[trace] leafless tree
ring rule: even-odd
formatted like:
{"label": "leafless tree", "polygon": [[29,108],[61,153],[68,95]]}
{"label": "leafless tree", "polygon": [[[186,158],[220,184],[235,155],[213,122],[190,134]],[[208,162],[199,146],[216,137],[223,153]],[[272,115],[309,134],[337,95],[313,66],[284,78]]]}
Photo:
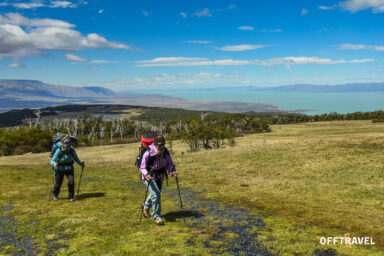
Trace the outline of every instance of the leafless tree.
{"label": "leafless tree", "polygon": [[31,128],[34,121],[32,117],[25,117],[24,121],[28,123],[30,128]]}
{"label": "leafless tree", "polygon": [[76,138],[78,135],[78,118],[76,118],[72,120],[73,126],[73,134]]}
{"label": "leafless tree", "polygon": [[118,127],[119,129],[120,137],[122,140],[122,138],[124,134],[124,122],[121,118],[119,121],[119,125]]}
{"label": "leafless tree", "polygon": [[110,132],[111,136],[110,142],[111,141],[112,143],[114,135],[116,126],[116,119],[113,118],[112,120]]}
{"label": "leafless tree", "polygon": [[200,117],[202,121],[204,120],[206,116],[210,114],[211,113],[207,113],[201,112]]}
{"label": "leafless tree", "polygon": [[70,121],[68,120],[64,120],[64,125],[66,129],[68,134],[71,134],[70,125]]}
{"label": "leafless tree", "polygon": [[103,123],[100,123],[100,144],[103,144],[103,138],[105,134],[105,126],[104,128]]}
{"label": "leafless tree", "polygon": [[41,117],[41,111],[42,113],[41,109],[36,109],[34,112],[35,116],[36,114],[35,123],[35,127],[36,129],[38,125],[39,125]]}

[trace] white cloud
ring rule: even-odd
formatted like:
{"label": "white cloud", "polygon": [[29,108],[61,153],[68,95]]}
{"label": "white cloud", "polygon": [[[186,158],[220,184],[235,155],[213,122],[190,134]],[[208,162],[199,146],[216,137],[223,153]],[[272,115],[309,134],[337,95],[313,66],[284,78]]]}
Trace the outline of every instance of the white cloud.
{"label": "white cloud", "polygon": [[143,17],[145,17],[149,16],[149,12],[144,10],[140,12],[145,16]]}
{"label": "white cloud", "polygon": [[330,6],[318,6],[318,9],[323,10],[330,10],[334,9],[338,7],[342,10],[344,11],[348,11],[352,13],[355,13],[363,10],[372,9],[373,14],[374,13],[383,13],[384,11],[384,0],[345,0],[347,1],[342,1],[334,5]]}
{"label": "white cloud", "polygon": [[304,7],[301,11],[301,15],[303,16],[308,14],[310,12],[306,9]]}
{"label": "white cloud", "polygon": [[209,60],[205,58],[195,58],[173,57],[166,58],[158,58],[151,60],[139,61],[137,67],[159,67],[186,66],[226,66],[249,65],[269,66],[278,65],[292,65],[315,64],[327,64],[331,65],[335,64],[352,63],[362,63],[371,62],[375,59],[365,59],[347,60],[341,59],[335,60],[326,58],[310,57],[289,57],[275,58],[267,60],[235,60],[231,59],[213,60]]}
{"label": "white cloud", "polygon": [[92,33],[84,36],[79,32],[73,29],[74,25],[59,20],[43,19],[29,19],[17,14],[7,14],[7,18],[0,15],[0,58],[9,57],[16,59],[20,59],[26,56],[32,55],[41,54],[45,51],[53,50],[66,51],[75,51],[87,48],[99,49],[103,48],[108,49],[119,49],[132,50],[128,45],[109,41],[100,35]]}
{"label": "white cloud", "polygon": [[49,7],[52,8],[76,8],[78,7],[77,4],[74,4],[70,2],[66,1],[51,1]]}
{"label": "white cloud", "polygon": [[283,32],[283,30],[281,29],[274,29],[270,30],[266,29],[262,29],[264,30],[261,30],[261,32],[266,33],[276,33]]}
{"label": "white cloud", "polygon": [[224,51],[240,51],[253,50],[263,48],[266,46],[262,45],[252,45],[244,44],[242,45],[230,45],[218,48],[217,49]]}
{"label": "white cloud", "polygon": [[318,6],[318,9],[323,10],[330,10],[335,9],[336,6],[334,5],[332,6]]}
{"label": "white cloud", "polygon": [[[17,3],[13,3],[11,4],[6,2],[0,3],[0,6],[12,6],[16,8],[23,9],[29,9],[45,7],[50,8],[77,8],[78,4],[68,1],[63,1],[53,0],[46,2],[48,1],[39,0],[35,0],[37,1],[25,2],[26,3],[21,2]],[[78,1],[80,5],[81,4],[87,4],[87,2],[83,1]]]}
{"label": "white cloud", "polygon": [[66,58],[67,59],[71,61],[78,62],[86,62],[89,60],[85,58],[84,58],[71,54],[65,54]]}
{"label": "white cloud", "polygon": [[6,16],[0,16],[0,24],[3,25],[9,24],[10,25],[14,25],[30,27],[52,27],[71,28],[76,26],[74,25],[60,20],[48,19],[49,18],[43,19],[28,19],[17,13],[8,13],[4,15]]}
{"label": "white cloud", "polygon": [[345,43],[347,44],[343,44],[339,45],[339,49],[346,50],[367,50],[380,51],[384,51],[384,46],[377,46],[369,45],[359,44],[355,44]]}
{"label": "white cloud", "polygon": [[184,18],[187,18],[188,17],[187,13],[183,12],[178,13]]}
{"label": "white cloud", "polygon": [[104,9],[100,9],[98,12],[98,14],[102,14],[104,11]]}
{"label": "white cloud", "polygon": [[238,30],[249,31],[253,31],[254,29],[254,27],[250,26],[241,26],[237,28]]}
{"label": "white cloud", "polygon": [[211,14],[209,9],[207,8],[205,8],[201,11],[197,12],[191,15],[193,16],[200,17],[198,18],[203,17],[212,17],[212,14]]}
{"label": "white cloud", "polygon": [[227,11],[232,10],[237,8],[238,7],[234,4],[230,5],[229,5],[225,8],[219,9],[214,10],[216,11],[220,11],[218,12],[223,11]]}
{"label": "white cloud", "polygon": [[22,9],[29,9],[42,7],[46,6],[46,5],[39,1],[39,2],[23,3],[16,3],[12,4],[14,7]]}
{"label": "white cloud", "polygon": [[105,64],[116,63],[116,61],[104,60],[93,60],[88,63],[90,64]]}
{"label": "white cloud", "polygon": [[371,10],[375,13],[379,13],[384,12],[384,0],[348,0],[343,2],[339,2],[339,5],[341,9],[354,13],[360,11],[368,9],[373,9]]}
{"label": "white cloud", "polygon": [[213,42],[209,41],[197,40],[191,40],[187,41],[182,41],[185,43],[200,44],[210,44]]}
{"label": "white cloud", "polygon": [[25,65],[21,63],[15,62],[16,63],[12,63],[7,66],[10,68],[25,68],[26,66]]}
{"label": "white cloud", "polygon": [[81,46],[88,48],[103,49],[101,48],[110,49],[120,49],[133,50],[128,45],[124,44],[116,43],[107,41],[105,38],[97,34],[93,33],[91,33],[81,39]]}
{"label": "white cloud", "polygon": [[208,60],[205,58],[197,58],[179,57],[159,57],[154,59],[145,61],[139,61],[139,63],[163,63],[176,62],[193,61],[197,61]]}

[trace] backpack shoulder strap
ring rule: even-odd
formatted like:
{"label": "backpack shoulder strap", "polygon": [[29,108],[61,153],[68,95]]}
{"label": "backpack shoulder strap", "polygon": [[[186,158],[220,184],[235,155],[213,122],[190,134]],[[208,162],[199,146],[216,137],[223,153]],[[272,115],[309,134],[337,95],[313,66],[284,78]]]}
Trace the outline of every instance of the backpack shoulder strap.
{"label": "backpack shoulder strap", "polygon": [[155,158],[156,157],[151,156],[150,151],[150,149],[149,146],[146,150],[146,152],[148,152],[147,167],[148,170],[150,167],[151,166],[154,164]]}
{"label": "backpack shoulder strap", "polygon": [[163,156],[165,160],[167,156],[170,155],[170,154],[167,148],[164,148],[164,151]]}
{"label": "backpack shoulder strap", "polygon": [[[61,149],[63,148],[59,147],[60,152],[58,156],[58,158],[64,157],[62,156],[66,153]],[[72,146],[70,149],[70,153],[72,157],[73,159],[74,157],[74,152]]]}
{"label": "backpack shoulder strap", "polygon": [[61,158],[64,154],[64,152],[61,147],[59,147],[57,148],[61,151],[60,152],[58,156],[58,158]]}

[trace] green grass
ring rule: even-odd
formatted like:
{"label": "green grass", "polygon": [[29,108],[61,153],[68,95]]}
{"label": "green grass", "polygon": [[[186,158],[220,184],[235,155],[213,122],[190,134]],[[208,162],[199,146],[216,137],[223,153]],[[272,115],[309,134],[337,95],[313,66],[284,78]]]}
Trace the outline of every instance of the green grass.
{"label": "green grass", "polygon": [[[83,179],[81,188],[79,201],[71,203],[66,200],[48,202],[49,185],[51,181],[48,167],[27,167],[1,166],[0,171],[2,192],[1,197],[1,205],[12,204],[13,209],[4,213],[17,221],[17,234],[21,235],[26,233],[28,237],[33,238],[35,246],[39,248],[42,255],[47,254],[50,249],[47,245],[51,240],[57,247],[61,244],[68,246],[57,251],[57,255],[136,255],[140,253],[147,255],[163,255],[167,254],[182,255],[195,255],[208,253],[204,246],[190,246],[185,243],[188,239],[195,239],[198,245],[200,240],[194,236],[182,221],[173,222],[163,227],[155,226],[153,220],[144,219],[139,225],[140,208],[145,192],[141,187],[131,187],[123,182],[133,180],[138,181],[137,175],[115,167],[107,168],[90,167],[85,169],[85,176],[95,181],[90,182]],[[169,211],[178,211],[178,206],[168,198],[163,198],[163,207]],[[66,185],[64,182],[60,196],[67,197]],[[12,253],[11,249],[5,252]],[[36,223],[33,227],[30,223]]]}
{"label": "green grass", "polygon": [[[178,169],[182,188],[200,192],[202,197],[228,206],[245,209],[257,218],[262,218],[266,224],[265,228],[255,228],[261,242],[273,255],[313,255],[316,250],[334,249],[338,255],[384,255],[384,168],[383,164],[384,124],[365,121],[342,121],[273,126],[271,133],[248,135],[237,139],[237,147],[186,154],[187,147],[178,141],[174,143],[174,160]],[[13,209],[3,213],[17,221],[16,233],[21,237],[25,234],[33,238],[36,246],[40,248],[43,255],[50,249],[46,242],[50,241],[58,245],[65,244],[69,247],[58,250],[58,255],[137,255],[141,253],[148,255],[210,255],[214,251],[204,246],[218,231],[215,221],[201,227],[188,227],[180,220],[169,222],[163,227],[155,226],[151,220],[144,219],[140,226],[138,222],[140,215],[139,206],[143,200],[144,192],[138,180],[137,169],[133,166],[138,144],[104,146],[80,149],[77,154],[88,163],[84,174],[94,182],[82,181],[81,193],[89,196],[73,204],[64,200],[48,203],[48,193],[51,176],[47,163],[47,154],[16,156],[0,158],[0,207],[12,203]],[[343,236],[348,232],[352,236],[372,236],[376,245],[346,247],[342,245],[322,246],[319,241],[322,236]],[[163,214],[178,211],[178,202],[167,196],[163,196]],[[225,239],[210,242],[218,248],[225,248]],[[223,238],[236,238],[236,233],[221,234]],[[11,253],[16,249],[8,245],[6,252]],[[66,196],[66,186],[64,182],[61,195]],[[170,189],[176,189],[174,181],[170,181]]]}

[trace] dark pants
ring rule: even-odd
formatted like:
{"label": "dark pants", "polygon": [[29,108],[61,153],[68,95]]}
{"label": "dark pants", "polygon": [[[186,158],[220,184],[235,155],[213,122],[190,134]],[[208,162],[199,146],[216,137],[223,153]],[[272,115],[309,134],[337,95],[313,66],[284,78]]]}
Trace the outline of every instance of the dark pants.
{"label": "dark pants", "polygon": [[67,171],[55,171],[55,183],[53,193],[56,197],[59,195],[61,186],[63,182],[64,176],[64,175],[67,177],[68,181],[68,199],[70,199],[74,198],[74,186],[75,188],[74,181],[74,169]]}

